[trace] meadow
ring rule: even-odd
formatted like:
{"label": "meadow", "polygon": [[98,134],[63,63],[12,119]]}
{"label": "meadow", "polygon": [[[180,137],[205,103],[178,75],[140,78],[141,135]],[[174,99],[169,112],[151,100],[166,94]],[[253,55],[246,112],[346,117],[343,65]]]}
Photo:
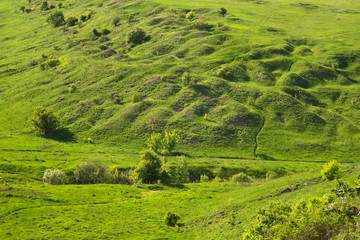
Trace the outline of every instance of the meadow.
{"label": "meadow", "polygon": [[[320,172],[325,162],[336,160],[342,164],[339,179],[353,183],[359,178],[358,163],[360,153],[360,100],[359,96],[360,66],[359,30],[360,4],[357,0],[335,1],[226,0],[221,2],[212,0],[182,1],[154,0],[81,0],[47,1],[49,7],[43,10],[41,0],[17,1],[4,0],[0,2],[0,166],[0,239],[240,239],[243,233],[253,226],[260,208],[271,202],[295,203],[300,200],[331,193],[337,181],[323,181]],[[173,155],[160,157],[174,168],[184,155],[188,164],[190,182],[178,184],[104,184],[84,185],[72,183],[64,185],[48,185],[43,183],[44,170],[58,168],[71,175],[77,165],[90,160],[100,161],[112,168],[132,169],[140,162],[140,153],[146,146],[146,141],[153,132],[161,133],[165,130],[175,130],[181,139]],[[30,120],[35,109],[41,106],[52,108],[61,121],[61,129],[49,136],[40,136],[34,133]],[[80,20],[76,24],[55,27],[46,19],[56,11],[64,12],[65,20],[74,17]],[[181,216],[177,228],[163,224],[163,215],[170,210]],[[255,179],[250,184],[227,181],[241,171]],[[141,29],[146,33],[139,43],[131,42],[128,37],[137,29]],[[208,175],[210,182],[200,182],[200,175]],[[218,12],[220,7],[228,11],[223,17]],[[223,178],[223,182],[211,181],[217,177]],[[194,18],[187,17],[191,10]]]}

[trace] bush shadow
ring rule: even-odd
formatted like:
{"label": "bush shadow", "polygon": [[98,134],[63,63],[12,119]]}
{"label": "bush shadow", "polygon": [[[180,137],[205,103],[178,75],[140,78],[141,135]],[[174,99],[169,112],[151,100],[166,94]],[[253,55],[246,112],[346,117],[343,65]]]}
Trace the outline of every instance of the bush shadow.
{"label": "bush shadow", "polygon": [[44,137],[46,138],[54,140],[61,142],[75,142],[75,135],[67,128],[65,128],[63,127],[58,129],[51,134]]}

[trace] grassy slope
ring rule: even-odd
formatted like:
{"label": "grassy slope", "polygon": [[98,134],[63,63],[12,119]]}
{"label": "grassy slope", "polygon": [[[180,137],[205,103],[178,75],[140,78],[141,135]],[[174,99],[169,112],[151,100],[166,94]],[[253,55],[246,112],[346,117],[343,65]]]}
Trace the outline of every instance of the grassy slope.
{"label": "grassy slope", "polygon": [[[68,28],[53,28],[44,22],[50,11],[39,11],[39,2],[25,3],[3,1],[2,50],[1,66],[0,101],[1,134],[9,145],[31,133],[28,120],[36,106],[43,105],[53,107],[77,140],[90,136],[98,143],[110,144],[135,143],[149,135],[151,131],[161,131],[166,128],[177,129],[188,149],[193,148],[197,155],[205,153],[216,156],[256,157],[282,159],[309,159],[326,160],[330,158],[353,160],[359,155],[359,111],[360,101],[357,96],[359,75],[359,50],[357,44],[360,37],[355,24],[359,19],[359,4],[355,1],[340,3],[336,1],[321,1],[316,4],[278,1],[261,2],[247,1],[229,1],[220,3],[209,1],[172,3],[164,1],[152,2],[132,1],[124,2],[104,1],[102,5],[89,1],[75,2],[63,1],[65,17],[82,15],[93,12],[92,18],[79,26]],[[150,42],[131,48],[126,45],[126,34],[137,27],[142,27],[151,37]],[[184,13],[181,9],[197,9],[197,18],[214,25],[212,31],[201,31],[191,28],[192,22],[180,17]],[[31,61],[43,61],[42,54],[61,58],[61,65],[53,69],[42,71],[39,66],[29,66]],[[100,42],[92,33],[92,28],[112,30],[108,41]],[[234,72],[233,77],[216,77],[215,72],[225,64]],[[196,83],[185,87],[180,78],[184,72],[190,72]],[[130,103],[131,96],[138,92],[142,93],[145,99],[138,103]],[[221,5],[230,11],[223,19],[216,12]],[[35,10],[25,15],[18,10],[22,4]],[[118,27],[111,26],[111,20],[117,15],[122,19]],[[75,83],[79,89],[72,94],[67,91],[69,83]],[[116,104],[115,100],[119,97],[123,99],[123,104]],[[107,58],[110,49],[117,53]],[[132,22],[127,22],[130,15],[134,16]],[[208,120],[203,119],[204,113],[208,113]]]}
{"label": "grassy slope", "polygon": [[[90,1],[63,1],[65,16],[77,16],[94,11],[93,17],[80,27],[73,27],[68,31],[53,28],[44,22],[48,13],[39,11],[38,2],[1,1],[2,33],[0,56],[0,191],[1,239],[21,239],[62,238],[75,239],[94,238],[159,239],[193,239],[197,238],[234,239],[252,222],[258,208],[273,200],[294,201],[303,197],[326,194],[334,183],[318,181],[321,164],[316,162],[331,159],[356,161],[359,155],[359,105],[357,93],[359,88],[358,42],[360,37],[357,29],[360,7],[358,1],[317,1],[317,6],[291,1],[270,1],[262,3],[251,1],[225,1],[220,4],[215,1],[180,1],[175,3],[166,1],[104,1],[102,6]],[[250,185],[241,185],[224,183],[188,184],[182,187],[102,185],[88,186],[45,186],[40,183],[45,168],[73,169],[75,165],[88,159],[104,160],[110,165],[126,168],[138,162],[138,152],[144,146],[141,140],[153,130],[160,131],[165,128],[177,129],[184,139],[179,151],[189,155],[190,168],[202,167],[217,171],[223,167],[263,174],[270,170],[292,175],[269,181],[260,181]],[[53,107],[74,135],[75,142],[68,138],[46,139],[34,136],[27,120],[38,105]],[[180,9],[197,9],[197,17],[215,25],[214,30],[209,32],[192,29],[189,21],[179,18]],[[150,41],[134,48],[116,48],[125,44],[127,32],[138,26],[144,28],[152,37]],[[214,76],[214,71],[224,63],[247,66],[245,76],[229,80]],[[43,55],[61,57],[61,66],[43,72],[38,65],[29,67],[29,63],[34,59],[40,62]],[[162,217],[169,208],[180,214],[182,225],[179,232],[162,224]],[[284,88],[284,78],[290,73],[308,76],[306,88]],[[93,28],[111,30],[109,43],[100,43],[91,32]],[[184,86],[180,78],[184,71],[189,71],[198,81],[193,87]],[[213,158],[227,156],[245,158],[271,158],[297,161],[269,161]],[[116,50],[117,54],[108,58],[101,56],[100,44]],[[129,101],[135,92],[142,92],[147,96],[142,102],[133,104]],[[356,180],[357,172],[346,175],[354,165],[348,164],[342,178]],[[228,8],[229,13],[224,19],[214,13],[220,7]],[[26,15],[18,10],[23,4],[36,10]],[[69,83],[76,83],[79,89],[71,95],[67,90]],[[111,20],[116,15],[122,19],[118,27],[111,26]],[[204,44],[216,50],[211,55],[204,55]],[[286,54],[288,38],[297,39],[289,44],[295,49]],[[84,137],[92,137],[95,144],[81,143]],[[115,104],[113,99],[123,95],[123,104]],[[274,75],[275,82],[261,77]],[[135,16],[131,24],[127,20],[131,13]],[[278,194],[288,188],[292,191],[285,194]],[[168,159],[173,165],[176,161],[176,157]],[[227,28],[217,26],[222,21]],[[202,118],[207,111],[209,120]],[[229,206],[230,197],[234,202]],[[306,53],[309,48],[313,54]]]}

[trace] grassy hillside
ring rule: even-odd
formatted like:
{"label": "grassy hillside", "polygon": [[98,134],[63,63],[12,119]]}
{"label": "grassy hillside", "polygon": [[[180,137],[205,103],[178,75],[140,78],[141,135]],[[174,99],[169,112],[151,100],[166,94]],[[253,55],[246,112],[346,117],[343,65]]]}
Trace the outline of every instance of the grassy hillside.
{"label": "grassy hillside", "polygon": [[[152,131],[158,132],[167,129],[176,129],[187,147],[204,148],[208,154],[238,157],[276,159],[310,159],[325,160],[332,158],[343,160],[355,160],[359,153],[359,100],[357,95],[359,86],[359,33],[357,29],[360,7],[356,1],[319,1],[315,3],[287,1],[227,1],[220,4],[215,1],[180,2],[152,1],[62,1],[62,7],[58,9],[58,2],[49,2],[55,9],[40,11],[41,1],[21,2],[2,1],[1,6],[3,19],[1,27],[2,31],[0,101],[1,132],[8,140],[31,134],[28,120],[37,106],[45,106],[53,108],[70,132],[65,139],[78,141],[90,136],[96,143],[117,144],[142,142]],[[89,19],[72,27],[53,27],[45,21],[50,13],[58,10],[63,11],[65,18],[91,15]],[[128,43],[128,34],[137,28],[142,28],[149,37],[145,44],[133,45]],[[59,59],[59,65],[44,70],[40,67],[51,59]],[[186,19],[186,14],[192,8],[195,13],[195,20]],[[222,18],[217,12],[220,7],[226,8],[229,12]],[[94,28],[101,33],[106,28],[110,34],[99,36],[93,34]],[[73,83],[78,89],[71,94],[67,88]],[[121,21],[115,26],[111,23],[116,16]],[[20,10],[21,6],[32,11],[25,13]],[[132,101],[134,95],[139,98],[137,103]]]}
{"label": "grassy hillside", "polygon": [[[330,193],[336,181],[322,181],[320,171],[324,163],[335,159],[342,163],[340,179],[352,183],[359,179],[360,133],[360,30],[360,3],[356,0],[338,1],[332,0],[304,1],[282,0],[198,1],[138,0],[78,0],[48,1],[47,9],[40,0],[17,1],[3,0],[0,4],[1,23],[0,54],[0,239],[240,239],[243,233],[255,226],[259,208],[280,201],[298,206],[296,201]],[[43,184],[44,171],[49,168],[62,170],[73,180],[76,165],[89,160],[101,161],[113,169],[126,170],[133,168],[140,160],[139,154],[151,133],[175,129],[181,138],[173,156],[160,156],[163,162],[174,168],[185,157],[189,170],[189,184],[139,184],[133,185],[111,184],[81,185],[74,183],[56,186]],[[29,120],[38,106],[51,107],[61,120],[62,128],[54,134],[41,137],[35,134]],[[54,26],[46,20],[55,11],[61,11],[66,19],[74,17],[80,20],[73,26]],[[169,209],[180,215],[178,227],[165,226],[162,218]],[[243,172],[254,180],[250,183],[236,183],[229,181],[232,175]],[[129,35],[139,28],[146,33],[139,44],[129,43]],[[356,203],[356,211],[360,202],[358,197],[349,199],[338,198],[347,204]],[[222,7],[228,11],[223,18],[217,11]],[[208,175],[210,182],[200,182],[201,175]],[[355,239],[360,235],[358,227],[353,227]],[[191,9],[194,13],[193,20],[188,17]]]}

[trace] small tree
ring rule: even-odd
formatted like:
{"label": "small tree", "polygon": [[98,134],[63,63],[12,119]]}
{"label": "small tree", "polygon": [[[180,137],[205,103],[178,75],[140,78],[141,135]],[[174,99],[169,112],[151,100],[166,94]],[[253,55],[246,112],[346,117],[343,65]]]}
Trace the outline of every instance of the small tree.
{"label": "small tree", "polygon": [[37,134],[43,135],[47,135],[52,133],[57,130],[60,125],[58,117],[53,113],[53,110],[45,107],[40,107],[34,110],[33,116],[30,120],[32,124],[33,128]]}
{"label": "small tree", "polygon": [[226,15],[227,11],[225,8],[221,7],[218,11],[219,14],[223,17]]}
{"label": "small tree", "polygon": [[176,133],[174,129],[172,132],[168,131],[165,131],[165,135],[163,141],[163,145],[166,151],[170,154],[175,148],[180,139],[178,135]]}
{"label": "small tree", "polygon": [[44,10],[48,10],[49,9],[47,1],[46,1],[42,2],[42,3],[40,7],[40,9],[44,11]]}
{"label": "small tree", "polygon": [[53,25],[55,27],[61,26],[66,24],[64,17],[63,12],[59,11],[56,11],[52,13],[48,16],[47,21],[48,23]]}
{"label": "small tree", "polygon": [[329,162],[324,165],[322,170],[321,171],[322,178],[326,180],[332,180],[336,178],[341,167],[341,165],[336,161],[334,160]]}
{"label": "small tree", "polygon": [[161,170],[161,161],[157,154],[152,150],[150,149],[146,149],[142,154],[141,159],[139,163],[133,172],[132,177],[134,182],[141,183],[141,182],[146,183],[152,183],[156,182],[160,179],[161,175],[160,176]]}
{"label": "small tree", "polygon": [[179,160],[175,169],[175,177],[176,183],[185,183],[189,182],[189,177],[188,164],[186,160],[185,156],[181,156]]}
{"label": "small tree", "polygon": [[56,169],[46,169],[46,170],[43,177],[43,181],[45,184],[58,185],[65,184],[67,179],[66,175],[62,170]]}
{"label": "small tree", "polygon": [[166,225],[174,227],[179,219],[181,218],[176,214],[171,211],[168,211],[164,216],[163,218],[164,222]]}
{"label": "small tree", "polygon": [[68,27],[75,26],[77,24],[78,20],[78,19],[74,17],[70,17],[66,19],[66,26]]}
{"label": "small tree", "polygon": [[196,12],[193,12],[192,10],[186,14],[186,18],[190,20],[190,21],[194,20],[196,16],[195,13]]}
{"label": "small tree", "polygon": [[150,149],[156,153],[158,153],[162,146],[162,137],[160,133],[152,133],[150,137],[150,138],[147,139],[147,144]]}
{"label": "small tree", "polygon": [[131,31],[128,35],[128,41],[129,43],[140,44],[144,42],[146,38],[146,34],[144,30],[140,28],[135,29],[137,30]]}

